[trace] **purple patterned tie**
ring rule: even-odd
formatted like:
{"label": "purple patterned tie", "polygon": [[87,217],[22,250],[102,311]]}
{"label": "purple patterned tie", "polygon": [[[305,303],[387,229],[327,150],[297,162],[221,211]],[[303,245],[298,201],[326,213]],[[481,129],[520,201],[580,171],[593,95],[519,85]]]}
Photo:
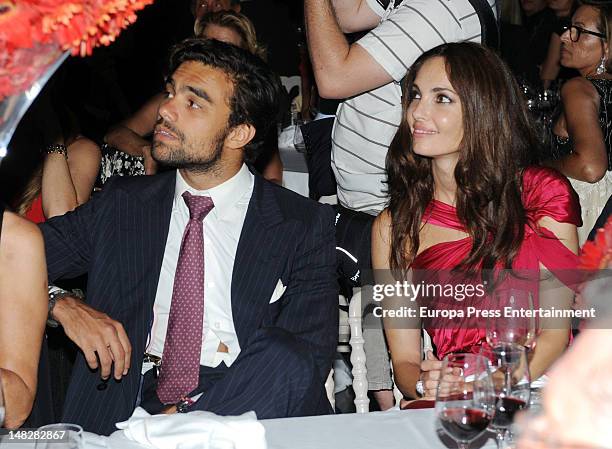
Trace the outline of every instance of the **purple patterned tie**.
{"label": "purple patterned tie", "polygon": [[185,191],[182,195],[190,212],[190,217],[184,232],[176,270],[166,336],[164,345],[161,370],[157,388],[157,394],[162,403],[167,404],[178,402],[198,386],[202,339],[202,331],[204,308],[204,257],[203,220],[214,206],[211,197],[192,195]]}

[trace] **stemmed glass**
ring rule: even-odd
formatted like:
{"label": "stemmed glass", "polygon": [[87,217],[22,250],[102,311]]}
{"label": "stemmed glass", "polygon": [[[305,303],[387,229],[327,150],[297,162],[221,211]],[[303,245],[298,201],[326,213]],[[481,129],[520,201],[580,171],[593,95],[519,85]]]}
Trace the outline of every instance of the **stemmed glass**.
{"label": "stemmed glass", "polygon": [[293,138],[293,142],[295,149],[299,152],[305,152],[306,147],[304,139],[302,132],[301,127],[304,123],[303,119],[298,118],[295,122],[294,134]]}
{"label": "stemmed glass", "polygon": [[489,430],[496,434],[496,440],[498,449],[506,448],[507,437],[515,415],[518,411],[528,407],[530,398],[530,378],[525,347],[515,344],[501,344],[492,348],[482,347],[481,354],[487,358],[493,382],[496,399],[495,415],[489,426]]}
{"label": "stemmed glass", "polygon": [[467,449],[470,442],[485,432],[493,417],[495,409],[495,397],[492,380],[489,369],[489,364],[486,358],[477,354],[450,354],[444,359],[437,391],[435,410],[442,427],[446,433],[458,443],[459,449]]}
{"label": "stemmed glass", "polygon": [[84,448],[83,433],[82,427],[76,424],[62,423],[44,425],[37,430],[40,435],[40,439],[37,440],[35,449],[80,449]]}
{"label": "stemmed glass", "polygon": [[529,349],[533,349],[536,341],[537,327],[536,319],[534,315],[534,302],[532,293],[530,291],[512,288],[495,291],[493,297],[495,306],[501,311],[501,317],[487,320],[486,339],[490,346],[493,347],[503,344],[515,344],[523,346]]}

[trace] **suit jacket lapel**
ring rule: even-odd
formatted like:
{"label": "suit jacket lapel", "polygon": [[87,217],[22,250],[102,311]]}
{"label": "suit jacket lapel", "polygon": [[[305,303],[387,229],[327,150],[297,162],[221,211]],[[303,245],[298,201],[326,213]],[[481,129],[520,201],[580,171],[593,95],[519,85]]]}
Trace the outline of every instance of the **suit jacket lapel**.
{"label": "suit jacket lapel", "polygon": [[287,241],[284,237],[286,230],[285,221],[274,193],[274,187],[258,175],[255,175],[254,189],[248,208],[238,245],[233,270],[231,292],[233,321],[241,347],[245,347],[250,335],[259,325],[266,310],[266,306],[275,287],[282,274],[288,249],[286,245]]}
{"label": "suit jacket lapel", "polygon": [[175,170],[151,177],[151,182],[143,187],[136,195],[131,195],[128,207],[120,207],[120,218],[119,222],[121,243],[121,272],[125,295],[129,299],[143,304],[146,315],[146,333],[152,320],[152,308],[155,298],[164,251],[169,228],[174,192]]}

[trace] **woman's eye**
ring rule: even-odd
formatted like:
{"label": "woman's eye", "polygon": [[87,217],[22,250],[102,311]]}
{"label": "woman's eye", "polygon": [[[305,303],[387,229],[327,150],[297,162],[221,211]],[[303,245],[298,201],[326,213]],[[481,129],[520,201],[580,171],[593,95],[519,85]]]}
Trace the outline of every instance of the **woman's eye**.
{"label": "woman's eye", "polygon": [[449,96],[443,95],[438,95],[436,100],[437,100],[438,103],[452,103],[452,101]]}
{"label": "woman's eye", "polygon": [[163,92],[164,98],[172,98],[173,96],[173,94],[169,91],[167,90]]}
{"label": "woman's eye", "polygon": [[419,92],[415,90],[411,91],[409,98],[412,100],[418,99],[422,98],[421,97]]}

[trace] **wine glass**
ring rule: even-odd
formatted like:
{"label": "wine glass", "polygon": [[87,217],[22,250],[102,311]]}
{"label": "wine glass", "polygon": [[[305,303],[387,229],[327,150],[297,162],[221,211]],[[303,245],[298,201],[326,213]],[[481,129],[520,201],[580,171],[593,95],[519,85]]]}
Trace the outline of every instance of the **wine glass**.
{"label": "wine glass", "polygon": [[485,356],[489,362],[489,368],[491,373],[496,399],[495,415],[489,426],[489,430],[496,434],[497,449],[503,449],[506,445],[509,430],[512,425],[516,412],[529,407],[530,395],[530,378],[525,347],[517,344],[501,344],[491,348],[481,347],[481,355]]}
{"label": "wine glass", "polygon": [[295,149],[299,152],[305,152],[306,147],[303,135],[301,129],[301,127],[304,123],[302,119],[298,118],[295,123],[294,131],[293,142]]}
{"label": "wine glass", "polygon": [[80,449],[84,448],[83,435],[83,431],[82,427],[76,424],[59,423],[57,424],[51,424],[43,426],[37,429],[40,437],[37,440],[35,449]]}
{"label": "wine glass", "polygon": [[487,321],[486,339],[490,346],[493,347],[503,344],[517,344],[532,350],[535,344],[537,328],[534,310],[534,302],[532,293],[530,291],[514,288],[495,290],[493,296],[494,304],[501,312],[501,316]]}
{"label": "wine glass", "polygon": [[475,354],[450,354],[444,359],[440,375],[435,404],[436,415],[439,420],[444,431],[458,443],[459,449],[467,449],[470,442],[485,432],[493,417],[495,409],[495,398],[492,380],[487,359],[481,355]]}

